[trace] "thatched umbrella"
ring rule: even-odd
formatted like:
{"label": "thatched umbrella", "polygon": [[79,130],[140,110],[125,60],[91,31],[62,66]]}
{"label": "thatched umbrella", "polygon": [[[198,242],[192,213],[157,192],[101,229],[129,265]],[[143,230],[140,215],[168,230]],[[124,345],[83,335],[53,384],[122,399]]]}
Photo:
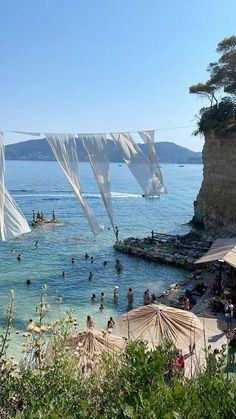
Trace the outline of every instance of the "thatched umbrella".
{"label": "thatched umbrella", "polygon": [[68,336],[67,341],[68,348],[78,355],[79,362],[79,366],[82,368],[83,372],[88,372],[88,370],[93,368],[98,365],[99,361],[99,356],[104,353],[108,353],[112,354],[117,353],[125,347],[127,340],[126,338],[118,336],[112,334],[107,331],[100,331],[93,329],[89,329],[87,328],[82,330],[75,332]]}
{"label": "thatched umbrella", "polygon": [[147,341],[150,349],[162,344],[166,340],[171,341],[175,347],[180,349],[189,348],[189,345],[193,345],[199,339],[203,336],[203,326],[198,317],[191,312],[178,309],[160,304],[152,304],[150,305],[142,306],[132,310],[124,314],[120,317],[120,325],[122,333],[132,340],[137,339]]}

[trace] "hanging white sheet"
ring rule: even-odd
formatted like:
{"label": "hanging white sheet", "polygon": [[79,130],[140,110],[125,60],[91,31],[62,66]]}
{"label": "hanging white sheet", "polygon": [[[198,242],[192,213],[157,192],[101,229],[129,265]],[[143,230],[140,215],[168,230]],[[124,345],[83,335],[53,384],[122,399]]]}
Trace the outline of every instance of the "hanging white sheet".
{"label": "hanging white sheet", "polygon": [[62,169],[73,189],[78,199],[84,213],[87,219],[91,229],[95,236],[97,234],[102,230],[103,230],[104,226],[100,224],[92,211],[84,199],[82,195],[80,190],[79,171],[79,163],[75,139],[75,134],[60,134],[44,133],[45,137],[50,145],[52,150],[55,157]]}
{"label": "hanging white sheet", "polygon": [[154,196],[159,195],[160,191],[158,187],[153,182],[153,176],[151,167],[149,162],[147,158],[142,151],[138,145],[133,139],[130,133],[110,133],[123,159],[128,166],[130,170],[133,174],[140,185],[146,197],[147,196]]}
{"label": "hanging white sheet", "polygon": [[5,186],[5,157],[4,150],[3,133],[0,133],[0,223],[1,235],[2,241],[6,241],[12,239],[21,235],[22,234],[30,232],[31,230],[24,216],[11,195]]}
{"label": "hanging white sheet", "polygon": [[149,163],[150,163],[153,176],[152,181],[154,185],[154,189],[159,189],[159,193],[167,193],[166,189],[164,185],[162,174],[159,165],[154,145],[154,140],[155,132],[154,130],[151,130],[147,131],[140,131],[138,132],[140,136],[143,141],[147,146],[148,156]]}
{"label": "hanging white sheet", "polygon": [[88,156],[90,164],[92,168],[102,199],[108,215],[114,231],[115,233],[115,228],[113,220],[113,216],[111,196],[110,178],[109,171],[109,156],[107,147],[107,143],[106,134],[92,134],[90,135],[79,135],[80,140],[81,139]]}

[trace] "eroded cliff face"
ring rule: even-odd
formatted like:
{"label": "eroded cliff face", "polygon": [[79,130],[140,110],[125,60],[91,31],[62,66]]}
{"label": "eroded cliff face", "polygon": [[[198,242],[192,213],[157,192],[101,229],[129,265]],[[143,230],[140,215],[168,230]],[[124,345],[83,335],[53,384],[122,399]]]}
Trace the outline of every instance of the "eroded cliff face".
{"label": "eroded cliff face", "polygon": [[203,150],[203,162],[204,166],[203,173],[203,181],[198,195],[194,205],[194,213],[193,222],[203,227],[214,237],[232,236],[236,234],[236,131],[221,137],[217,136],[213,130],[205,135],[205,144]]}

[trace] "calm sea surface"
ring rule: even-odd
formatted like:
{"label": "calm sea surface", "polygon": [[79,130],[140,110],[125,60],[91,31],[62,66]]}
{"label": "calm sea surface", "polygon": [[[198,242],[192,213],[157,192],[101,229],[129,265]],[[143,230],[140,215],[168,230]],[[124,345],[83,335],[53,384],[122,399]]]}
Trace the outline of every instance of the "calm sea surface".
{"label": "calm sea surface", "polygon": [[[110,225],[94,179],[88,164],[82,162],[80,172],[82,189],[89,205],[97,216],[105,224],[105,230],[94,239],[77,200],[64,176],[56,162],[33,162],[7,161],[6,166],[7,185],[29,222],[32,217],[32,209],[42,211],[50,220],[53,209],[57,218],[64,221],[64,226],[38,228],[34,228],[31,233],[20,238],[6,243],[0,242],[0,326],[4,324],[4,318],[10,288],[15,290],[14,323],[15,330],[24,331],[29,319],[36,317],[35,308],[38,302],[42,285],[48,284],[47,303],[51,305],[52,312],[47,315],[52,319],[69,309],[74,309],[81,327],[85,326],[87,314],[91,315],[97,328],[105,327],[110,316],[118,319],[119,315],[127,309],[125,299],[128,287],[132,287],[134,292],[134,306],[142,304],[143,291],[147,288],[152,292],[161,292],[171,283],[181,280],[184,274],[182,270],[141,260],[122,254],[118,254],[113,250],[114,236]],[[120,237],[124,238],[129,236],[140,237],[149,236],[152,229],[161,232],[180,233],[188,231],[188,226],[183,225],[191,219],[193,212],[193,202],[198,192],[202,178],[202,165],[186,165],[182,167],[172,164],[162,165],[162,171],[168,194],[158,199],[145,199],[141,197],[142,191],[125,164],[112,163],[111,168],[111,178],[112,200],[115,224],[119,226]],[[100,302],[98,298],[96,303],[92,303],[90,297],[93,292],[99,297],[101,291],[106,293],[104,312],[99,311]],[[119,304],[115,306],[113,302],[112,293],[114,285],[120,286]],[[21,341],[21,336],[13,333],[12,352],[17,356],[15,349]],[[118,275],[114,267],[116,257],[119,258],[124,268]],[[62,304],[55,303],[55,293],[60,293],[63,298]],[[94,264],[84,258],[85,252],[94,257]],[[30,279],[32,283],[28,289],[25,284],[26,279]],[[15,259],[18,253],[22,255],[21,263]],[[92,282],[88,281],[89,271],[93,273]],[[41,244],[35,249],[36,239]],[[71,263],[71,257],[75,257],[75,264]],[[63,270],[66,274],[65,278],[61,277]],[[16,254],[11,253],[11,249],[15,250]],[[102,265],[106,259],[107,265]]]}

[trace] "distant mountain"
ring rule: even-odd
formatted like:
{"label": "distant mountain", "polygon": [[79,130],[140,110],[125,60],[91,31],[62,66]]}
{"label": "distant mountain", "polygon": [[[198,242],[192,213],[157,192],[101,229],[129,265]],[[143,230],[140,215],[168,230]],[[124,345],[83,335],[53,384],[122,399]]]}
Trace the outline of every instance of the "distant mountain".
{"label": "distant mountain", "polygon": [[[5,147],[6,159],[9,160],[20,160],[51,161],[55,160],[53,154],[49,145],[45,139],[38,140],[31,140],[8,145]],[[202,163],[202,156],[201,152],[195,152],[171,142],[159,142],[154,144],[160,163],[178,163],[182,164],[193,163]],[[121,158],[113,141],[108,140],[108,146],[110,161],[113,162],[122,162]],[[81,143],[77,139],[77,146],[79,158],[80,161],[88,161],[87,155]],[[139,144],[142,150],[146,153],[146,144]]]}

